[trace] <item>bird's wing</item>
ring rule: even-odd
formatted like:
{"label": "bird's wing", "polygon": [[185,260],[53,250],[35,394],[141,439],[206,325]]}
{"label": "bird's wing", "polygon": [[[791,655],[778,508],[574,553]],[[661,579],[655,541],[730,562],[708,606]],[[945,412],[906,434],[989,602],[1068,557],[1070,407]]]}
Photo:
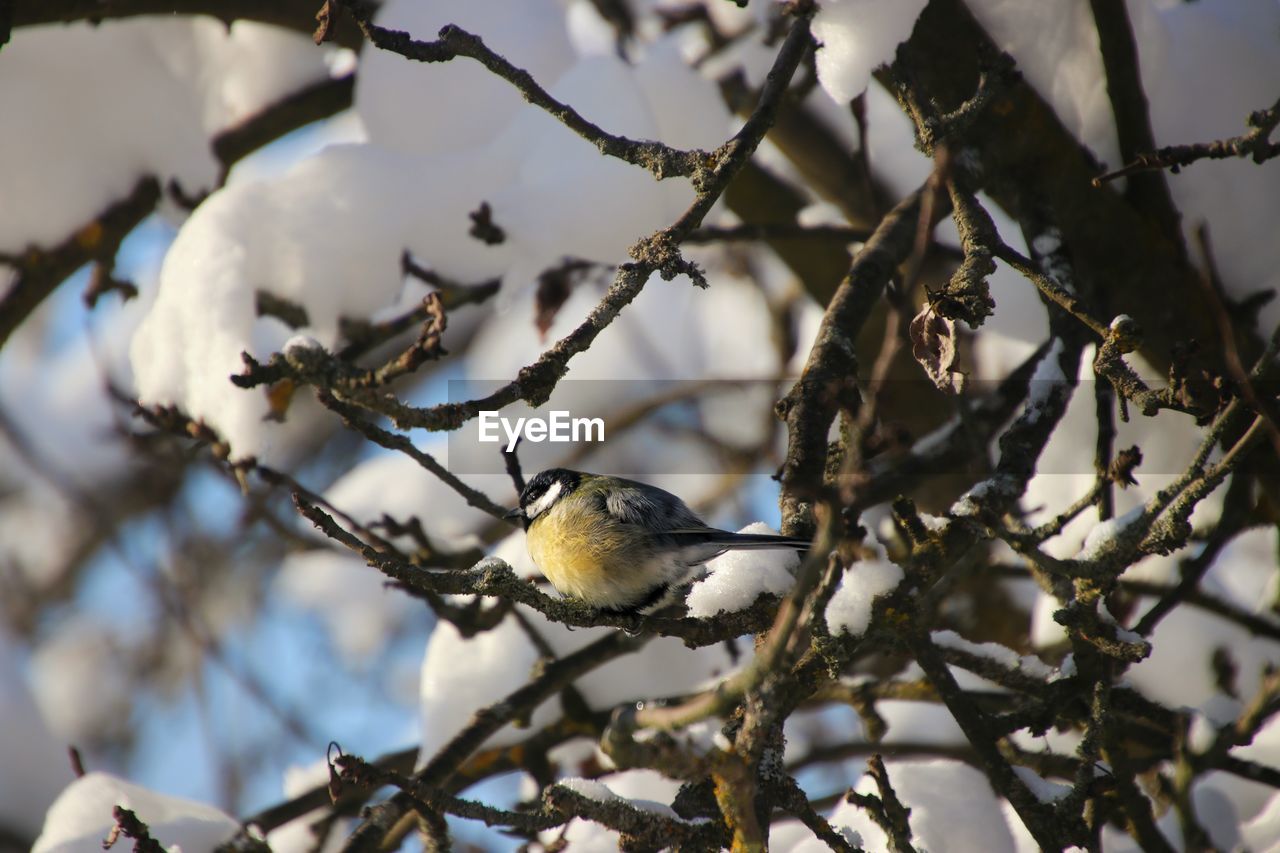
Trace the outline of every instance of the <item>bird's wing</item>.
{"label": "bird's wing", "polygon": [[651,531],[690,530],[710,530],[684,502],[674,495],[660,489],[631,484],[627,481],[620,481],[624,484],[611,490],[605,499],[605,508],[614,517],[623,523],[639,525]]}

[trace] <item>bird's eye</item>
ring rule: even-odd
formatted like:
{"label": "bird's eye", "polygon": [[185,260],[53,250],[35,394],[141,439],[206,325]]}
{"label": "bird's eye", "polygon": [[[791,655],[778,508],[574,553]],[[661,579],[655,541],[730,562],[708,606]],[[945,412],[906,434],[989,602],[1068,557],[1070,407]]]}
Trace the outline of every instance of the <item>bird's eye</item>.
{"label": "bird's eye", "polygon": [[559,495],[562,488],[559,481],[551,481],[544,486],[531,492],[525,503],[527,515],[531,518],[535,517],[549,508]]}

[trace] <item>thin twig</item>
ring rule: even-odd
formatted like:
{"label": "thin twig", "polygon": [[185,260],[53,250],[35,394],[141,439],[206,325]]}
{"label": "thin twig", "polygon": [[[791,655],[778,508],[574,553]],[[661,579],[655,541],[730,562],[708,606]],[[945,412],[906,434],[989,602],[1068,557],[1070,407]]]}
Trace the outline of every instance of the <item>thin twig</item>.
{"label": "thin twig", "polygon": [[608,133],[582,116],[570,106],[557,100],[538,83],[529,72],[516,66],[486,46],[480,37],[454,25],[447,25],[440,30],[436,40],[428,42],[416,40],[407,33],[386,28],[373,24],[363,4],[342,0],[339,4],[349,12],[369,41],[377,47],[416,61],[431,63],[447,62],[460,57],[473,59],[517,89],[525,100],[554,117],[575,133],[598,148],[601,153],[647,169],[658,179],[678,176],[692,178],[696,186],[709,178],[708,171],[713,161],[708,152],[699,150],[683,151],[656,141],[631,139]]}
{"label": "thin twig", "polygon": [[1249,158],[1259,164],[1280,155],[1280,142],[1271,142],[1270,137],[1280,123],[1280,99],[1271,108],[1251,113],[1247,122],[1251,130],[1240,136],[1204,143],[1163,147],[1154,152],[1142,154],[1122,168],[1103,174],[1093,179],[1093,186],[1100,186],[1106,182],[1147,170],[1168,169],[1176,175],[1183,167],[1203,159]]}

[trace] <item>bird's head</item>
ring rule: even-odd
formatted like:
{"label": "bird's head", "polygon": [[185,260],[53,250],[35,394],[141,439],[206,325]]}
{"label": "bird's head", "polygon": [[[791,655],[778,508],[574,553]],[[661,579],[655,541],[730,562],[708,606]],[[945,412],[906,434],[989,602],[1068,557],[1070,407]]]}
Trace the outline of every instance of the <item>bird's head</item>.
{"label": "bird's head", "polygon": [[586,475],[568,469],[556,468],[542,471],[529,480],[519,497],[519,507],[507,513],[507,517],[520,520],[526,529],[539,517],[548,511],[559,501],[577,489]]}

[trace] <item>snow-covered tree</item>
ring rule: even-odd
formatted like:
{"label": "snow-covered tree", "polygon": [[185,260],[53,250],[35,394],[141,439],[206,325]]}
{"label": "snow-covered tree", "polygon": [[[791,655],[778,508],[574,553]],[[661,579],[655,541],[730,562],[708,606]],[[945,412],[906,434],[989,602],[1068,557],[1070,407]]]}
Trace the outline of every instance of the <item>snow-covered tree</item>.
{"label": "snow-covered tree", "polygon": [[[266,849],[802,850],[1271,849],[1280,844],[1280,576],[1275,525],[1280,515],[1280,140],[1280,7],[1269,0],[788,0],[259,0],[14,0],[0,5],[0,849]],[[656,614],[601,613],[549,587],[506,514],[527,476],[556,465],[632,477],[677,492],[715,526],[812,539],[809,552],[728,552]],[[601,425],[561,443],[507,429],[555,411]]]}

